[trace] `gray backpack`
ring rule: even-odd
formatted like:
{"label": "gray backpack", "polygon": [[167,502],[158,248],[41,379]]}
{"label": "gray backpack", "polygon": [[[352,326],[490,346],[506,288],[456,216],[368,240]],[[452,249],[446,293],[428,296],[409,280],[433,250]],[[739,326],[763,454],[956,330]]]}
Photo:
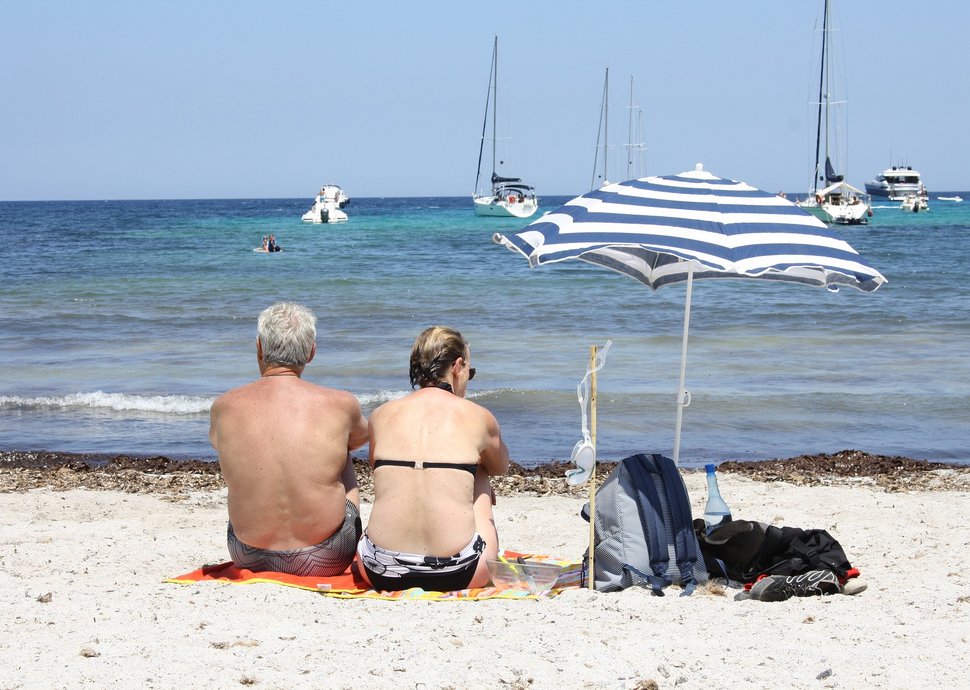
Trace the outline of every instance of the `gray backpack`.
{"label": "gray backpack", "polygon": [[[692,594],[697,584],[707,582],[708,574],[692,525],[690,502],[682,476],[670,458],[657,454],[636,454],[621,461],[596,492],[596,515],[594,548],[595,588],[600,591],[618,591],[634,585],[649,586],[656,595],[663,595],[663,588],[671,584],[683,585],[682,597]],[[584,559],[584,578],[588,576],[588,549]],[[583,517],[589,521],[589,504],[582,511]]]}

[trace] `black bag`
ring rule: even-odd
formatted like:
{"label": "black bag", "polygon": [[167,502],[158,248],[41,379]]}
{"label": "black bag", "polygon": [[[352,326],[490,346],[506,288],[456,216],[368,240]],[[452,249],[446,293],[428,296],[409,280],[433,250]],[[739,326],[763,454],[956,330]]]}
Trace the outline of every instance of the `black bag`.
{"label": "black bag", "polygon": [[738,520],[725,524],[706,534],[704,520],[694,520],[694,527],[698,542],[710,575],[744,583],[753,582],[761,575],[796,575],[812,570],[828,570],[834,572],[842,581],[852,567],[838,541],[825,530],[770,526],[761,522]]}

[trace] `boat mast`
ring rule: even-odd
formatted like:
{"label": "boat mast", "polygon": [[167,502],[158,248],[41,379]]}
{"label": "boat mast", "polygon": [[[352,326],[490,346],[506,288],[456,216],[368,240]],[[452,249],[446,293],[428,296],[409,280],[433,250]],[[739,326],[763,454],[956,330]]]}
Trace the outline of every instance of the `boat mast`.
{"label": "boat mast", "polygon": [[[479,187],[481,167],[481,162],[483,155],[485,137],[487,129],[489,106],[492,93],[492,81],[494,76],[495,58],[495,52],[497,49],[497,35],[495,38],[495,44],[493,48],[493,60],[490,66],[490,74],[486,100],[486,107],[484,113],[482,133],[480,141],[480,147],[475,187],[475,194],[477,195],[479,191]],[[493,140],[493,171],[494,169],[494,138]]]}
{"label": "boat mast", "polygon": [[[607,157],[608,127],[608,66],[605,73],[603,96],[601,104],[601,110],[599,126],[597,132],[597,138],[596,147],[594,153],[594,166],[590,189],[593,190],[602,186],[608,182]],[[599,134],[603,132],[603,178],[601,184],[597,184],[596,177],[600,144]]]}
{"label": "boat mast", "polygon": [[829,184],[830,150],[829,152],[830,134],[829,130],[830,126],[831,86],[830,72],[831,70],[831,60],[829,40],[830,40],[830,16],[828,10],[829,4],[829,0],[825,0],[825,4],[823,20],[823,55],[825,75],[825,92],[824,96],[825,104],[825,134],[824,138],[825,146],[825,162],[824,185],[826,188]]}
{"label": "boat mast", "polygon": [[[492,72],[494,76],[492,100],[493,110],[492,117],[493,133],[492,142],[493,140],[492,153],[492,172],[493,178],[496,173],[496,157],[497,135],[497,83],[498,79],[497,70],[497,34],[494,39],[493,54],[493,59]],[[493,183],[493,192],[494,190],[494,181]]]}
{"label": "boat mast", "polygon": [[607,66],[605,74],[604,91],[603,97],[604,103],[604,151],[603,183],[606,184],[609,176],[607,160],[608,156],[608,73],[609,69]]}
{"label": "boat mast", "polygon": [[634,79],[631,74],[630,83],[630,97],[627,154],[628,161],[626,179],[632,179],[638,177],[642,174],[642,154],[645,146],[641,140],[642,134],[642,128],[641,111],[635,103]]}
{"label": "boat mast", "polygon": [[828,156],[828,96],[826,92],[827,82],[827,71],[826,52],[828,40],[828,0],[825,0],[823,12],[822,44],[817,113],[817,131],[815,153],[815,164],[812,189],[813,193],[818,191],[819,173],[820,169],[819,160],[823,121],[823,93],[825,97],[825,148],[826,160]]}

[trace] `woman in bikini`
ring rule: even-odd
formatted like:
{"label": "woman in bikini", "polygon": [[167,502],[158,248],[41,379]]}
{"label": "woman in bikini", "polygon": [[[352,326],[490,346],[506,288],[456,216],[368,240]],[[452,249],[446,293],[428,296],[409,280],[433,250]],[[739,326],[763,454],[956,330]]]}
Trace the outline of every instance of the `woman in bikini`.
{"label": "woman in bikini", "polygon": [[492,492],[488,477],[506,473],[510,458],[495,417],[483,407],[464,399],[468,383],[476,373],[470,365],[470,348],[459,332],[449,328],[437,326],[426,329],[415,341],[410,360],[410,380],[416,391],[378,407],[370,416],[369,450],[374,482],[374,501],[367,529],[357,548],[364,575],[377,590],[394,591],[417,587],[432,591],[448,591],[486,585],[490,579],[485,560],[497,558],[498,539],[492,511]]}

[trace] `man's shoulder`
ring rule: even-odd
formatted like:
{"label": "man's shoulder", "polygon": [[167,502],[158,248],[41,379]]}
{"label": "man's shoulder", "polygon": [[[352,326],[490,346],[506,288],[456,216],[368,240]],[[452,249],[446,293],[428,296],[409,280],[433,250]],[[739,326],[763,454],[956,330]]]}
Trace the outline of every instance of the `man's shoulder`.
{"label": "man's shoulder", "polygon": [[219,395],[214,401],[213,406],[230,404],[234,401],[249,396],[255,385],[254,381],[249,383],[233,388]]}
{"label": "man's shoulder", "polygon": [[304,381],[306,385],[305,390],[312,395],[319,396],[322,400],[332,404],[359,405],[357,397],[351,392],[340,389],[332,388]]}

